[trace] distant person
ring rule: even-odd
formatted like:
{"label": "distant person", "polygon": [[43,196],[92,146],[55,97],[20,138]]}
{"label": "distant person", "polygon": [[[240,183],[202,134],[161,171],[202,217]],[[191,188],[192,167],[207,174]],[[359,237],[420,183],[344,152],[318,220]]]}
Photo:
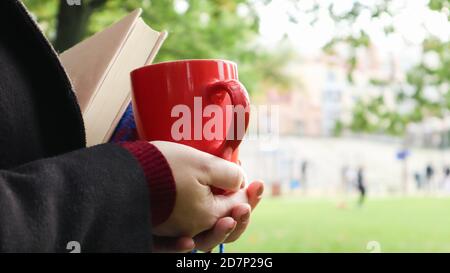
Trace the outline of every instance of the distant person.
{"label": "distant person", "polygon": [[434,174],[435,172],[433,166],[430,164],[429,163],[426,167],[425,172],[425,181],[426,185],[424,185],[430,189],[432,188]]}
{"label": "distant person", "polygon": [[423,184],[423,180],[422,175],[419,171],[415,172],[414,176],[416,184],[417,189],[420,190],[422,189]]}
{"label": "distant person", "polygon": [[360,166],[357,172],[357,188],[360,195],[359,197],[358,204],[361,207],[363,204],[365,200],[366,194],[366,187],[364,175],[364,168]]}
{"label": "distant person", "polygon": [[301,182],[303,185],[304,191],[306,192],[308,184],[307,181],[308,168],[309,164],[307,160],[304,160],[301,165]]}
{"label": "distant person", "polygon": [[444,191],[444,192],[449,193],[450,191],[450,168],[449,166],[445,166],[443,171],[444,173],[444,175],[441,186]]}
{"label": "distant person", "polygon": [[447,165],[444,169],[444,171],[445,177],[449,177],[450,175],[450,167],[448,166]]}

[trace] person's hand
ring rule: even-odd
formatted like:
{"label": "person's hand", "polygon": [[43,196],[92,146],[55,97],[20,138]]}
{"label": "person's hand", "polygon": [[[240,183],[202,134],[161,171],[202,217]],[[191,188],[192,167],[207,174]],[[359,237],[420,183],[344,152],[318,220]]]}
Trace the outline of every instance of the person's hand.
{"label": "person's hand", "polygon": [[179,237],[167,237],[153,236],[153,245],[152,252],[157,253],[184,253],[192,251],[195,247],[195,243],[193,239],[189,237],[185,236]]}
{"label": "person's hand", "polygon": [[[219,219],[227,216],[231,216],[233,208],[240,204],[248,203],[247,190],[245,189],[240,190],[244,185],[244,174],[240,166],[207,153],[195,149],[188,146],[170,142],[156,141],[151,143],[156,146],[165,157],[171,167],[176,185],[176,199],[173,211],[167,220],[153,229],[153,235],[160,237],[167,237],[192,238],[202,232],[211,229]],[[212,187],[222,189],[230,194],[222,195],[215,195],[211,192]],[[231,218],[225,218],[224,222],[229,222]]]}
{"label": "person's hand", "polygon": [[250,214],[262,198],[262,194],[264,189],[264,184],[260,181],[256,181],[252,183],[246,188],[249,204],[244,203],[236,205],[232,210],[230,218],[229,216],[218,219],[213,228],[203,232],[193,238],[187,237],[165,237],[153,236],[153,252],[188,252],[194,249],[197,249],[206,252],[211,250],[221,243],[229,243],[238,239],[243,233],[247,227],[250,221]]}
{"label": "person's hand", "polygon": [[244,233],[250,222],[251,213],[255,208],[261,199],[264,189],[264,185],[262,181],[256,181],[251,183],[246,190],[249,202],[249,204],[244,203],[236,205],[232,210],[231,217],[225,217],[218,220],[212,229],[204,232],[194,238],[195,248],[205,252],[210,251],[221,243],[230,243],[235,241]]}

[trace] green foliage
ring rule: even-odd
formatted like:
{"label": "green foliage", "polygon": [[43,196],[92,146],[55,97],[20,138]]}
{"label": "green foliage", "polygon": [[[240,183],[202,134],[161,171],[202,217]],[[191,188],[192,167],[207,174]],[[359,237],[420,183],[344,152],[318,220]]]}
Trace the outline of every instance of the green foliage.
{"label": "green foliage", "polygon": [[[397,103],[400,104],[405,101],[414,102],[415,106],[408,112],[399,112],[395,109],[388,111],[379,97],[375,98],[368,102],[358,101],[354,107],[352,123],[348,124],[336,123],[336,132],[342,132],[345,126],[355,132],[382,133],[401,135],[405,132],[408,122],[419,122],[428,117],[441,117],[450,110],[450,42],[444,42],[429,34],[422,45],[423,60],[407,72],[407,82],[398,88],[392,80],[371,79],[370,84],[374,86],[389,88],[391,92],[397,92]],[[370,38],[363,30],[349,32],[333,38],[323,49],[325,53],[336,54],[335,48],[338,44],[345,45],[348,50],[348,78],[349,82],[353,82],[353,74],[358,62],[355,51],[359,48],[366,48],[370,46]],[[365,11],[369,11],[373,19],[384,14],[392,15],[394,13],[390,9],[389,1],[381,1],[376,7],[369,7],[355,1],[353,7],[347,12],[343,14],[335,14],[332,3],[328,8],[331,18],[338,24],[349,26],[353,30],[358,16]],[[429,5],[430,10],[446,13],[450,7],[450,0],[430,0]],[[438,91],[441,98],[437,101],[430,100],[426,94],[427,89]],[[433,54],[438,63],[431,66],[425,61],[427,54]],[[394,25],[386,25],[383,30],[387,35],[395,31]],[[413,90],[412,94],[403,90],[408,88]]]}
{"label": "green foliage", "polygon": [[40,24],[42,29],[49,39],[53,40],[55,36],[56,24],[56,16],[58,8],[58,0],[23,0],[23,2],[36,18]]}
{"label": "green foliage", "polygon": [[[155,61],[184,59],[221,58],[236,61],[239,66],[241,80],[250,92],[257,92],[264,84],[276,85],[287,89],[292,81],[281,73],[285,63],[289,58],[289,51],[284,51],[277,54],[269,53],[256,45],[255,40],[258,33],[259,20],[253,6],[253,2],[242,0],[187,0],[186,10],[176,9],[177,3],[184,1],[164,0],[155,1],[145,0],[130,0],[126,1],[108,0],[101,8],[97,8],[92,14],[85,37],[102,30],[136,8],[143,8],[143,19],[153,28],[159,30],[166,30],[170,33]],[[46,26],[45,31],[52,41],[56,40],[55,33],[58,0],[23,0],[29,9],[37,16],[40,24]],[[238,15],[238,9],[247,11],[242,15]],[[88,4],[82,0],[83,5]]]}
{"label": "green foliage", "polygon": [[[288,46],[282,47],[276,52],[268,52],[255,42],[258,34],[259,19],[254,6],[258,4],[268,4],[272,0],[186,0],[185,9],[177,9],[184,0],[130,0],[126,1],[112,0],[84,0],[82,5],[88,5],[93,9],[85,35],[86,37],[103,29],[136,8],[143,8],[143,19],[155,29],[169,31],[169,36],[155,61],[201,58],[222,58],[236,61],[239,65],[241,79],[250,91],[254,93],[273,85],[287,90],[292,86],[293,80],[286,76],[283,70],[287,61],[294,57]],[[399,85],[388,79],[371,79],[369,84],[394,92],[398,104],[412,101],[414,106],[407,111],[400,112],[396,109],[387,110],[384,101],[376,97],[369,101],[358,101],[354,108],[353,119],[350,124],[339,122],[335,131],[336,135],[348,128],[356,132],[385,133],[402,135],[409,122],[419,122],[425,118],[432,116],[441,117],[450,110],[450,43],[429,35],[422,44],[424,60],[407,72],[407,81]],[[355,1],[347,12],[336,12],[334,3],[330,2],[327,9],[330,16],[339,28],[348,29],[347,33],[341,31],[322,49],[329,54],[336,54],[336,45],[343,45],[347,48],[348,68],[348,81],[353,83],[353,75],[359,61],[357,55],[358,50],[371,47],[370,36],[356,24],[359,16],[363,12],[369,13],[373,18],[394,15],[389,0],[380,0],[376,6],[367,6],[360,1]],[[57,26],[58,4],[65,0],[24,0],[24,2],[35,15],[49,38],[54,41],[58,38],[55,30]],[[446,14],[450,8],[450,0],[429,0],[429,9]],[[298,18],[295,13],[296,9],[300,9],[300,0],[287,0],[293,9],[286,12],[290,21],[295,23],[304,18]],[[317,2],[307,12],[313,15],[310,25],[316,23],[321,4]],[[437,101],[430,100],[426,93],[431,88],[438,91],[441,98]],[[436,55],[439,63],[431,67],[424,57],[430,53]],[[384,33],[389,34],[395,32],[394,25],[383,25]],[[247,11],[239,14],[238,9]]]}

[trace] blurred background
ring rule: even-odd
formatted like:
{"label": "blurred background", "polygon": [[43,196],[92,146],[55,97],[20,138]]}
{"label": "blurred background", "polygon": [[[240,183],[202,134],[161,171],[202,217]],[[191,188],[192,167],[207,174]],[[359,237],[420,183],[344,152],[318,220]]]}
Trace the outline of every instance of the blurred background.
{"label": "blurred background", "polygon": [[66,0],[23,0],[57,50],[61,52],[87,37],[105,28],[138,7],[143,8],[143,18],[155,30],[168,30],[169,36],[155,61],[197,58],[222,58],[237,61],[241,81],[245,84],[257,109],[252,115],[251,130],[241,149],[241,160],[250,180],[260,178],[266,181],[266,196],[254,214],[250,228],[239,241],[226,247],[232,252],[450,252],[450,127],[450,0],[348,0],[344,1],[312,0],[81,0],[81,6],[69,6]]}

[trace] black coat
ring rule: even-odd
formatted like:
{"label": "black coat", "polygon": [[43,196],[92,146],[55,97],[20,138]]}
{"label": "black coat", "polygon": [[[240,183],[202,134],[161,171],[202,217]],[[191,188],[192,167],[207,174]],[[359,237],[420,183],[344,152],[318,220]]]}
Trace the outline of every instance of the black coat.
{"label": "black coat", "polygon": [[19,0],[0,0],[0,252],[70,252],[66,248],[69,241],[80,242],[82,252],[148,252],[151,248],[151,227],[148,189],[144,174],[138,163],[130,153],[116,144],[105,144],[85,149],[85,134],[81,114],[69,81],[55,53]]}

